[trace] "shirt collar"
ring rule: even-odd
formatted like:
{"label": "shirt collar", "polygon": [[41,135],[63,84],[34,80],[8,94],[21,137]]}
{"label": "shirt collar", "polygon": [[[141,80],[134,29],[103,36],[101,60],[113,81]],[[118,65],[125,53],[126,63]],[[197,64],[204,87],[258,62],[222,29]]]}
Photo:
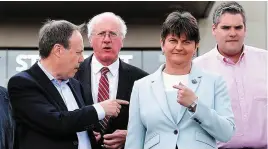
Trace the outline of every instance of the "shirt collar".
{"label": "shirt collar", "polygon": [[[61,84],[59,80],[58,82],[58,80],[54,77],[44,68],[40,62],[39,60],[37,64],[38,64],[38,65],[41,69],[46,75],[49,79],[49,80],[53,82],[56,81],[56,83]],[[61,81],[63,83],[68,83],[69,82],[69,78],[68,80]]]}
{"label": "shirt collar", "polygon": [[[218,49],[218,45],[216,45],[214,49],[213,50],[213,51],[216,55],[217,59],[218,59],[226,63],[234,65],[235,63],[230,59],[226,57],[225,57],[219,53]],[[247,46],[243,45],[243,52],[241,54],[237,63],[239,63],[242,59],[247,51],[246,47]]]}
{"label": "shirt collar", "polygon": [[[93,55],[92,60],[91,66],[92,68],[93,73],[95,74],[99,73],[102,68],[104,67],[106,66],[104,66],[96,59],[95,55]],[[117,60],[113,63],[110,65],[105,67],[108,67],[109,70],[112,75],[113,76],[114,76],[118,73],[119,65],[119,58],[117,58]]]}

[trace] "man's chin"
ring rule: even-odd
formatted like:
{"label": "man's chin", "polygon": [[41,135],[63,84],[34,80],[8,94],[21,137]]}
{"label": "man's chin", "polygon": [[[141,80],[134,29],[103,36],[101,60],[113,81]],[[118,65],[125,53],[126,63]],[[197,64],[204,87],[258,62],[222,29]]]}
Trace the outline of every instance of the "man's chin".
{"label": "man's chin", "polygon": [[110,62],[110,61],[114,61],[118,58],[117,57],[110,55],[105,56],[103,57],[103,61]]}
{"label": "man's chin", "polygon": [[239,55],[237,54],[241,54],[241,50],[235,49],[229,49],[225,51],[224,54],[231,57],[234,56]]}

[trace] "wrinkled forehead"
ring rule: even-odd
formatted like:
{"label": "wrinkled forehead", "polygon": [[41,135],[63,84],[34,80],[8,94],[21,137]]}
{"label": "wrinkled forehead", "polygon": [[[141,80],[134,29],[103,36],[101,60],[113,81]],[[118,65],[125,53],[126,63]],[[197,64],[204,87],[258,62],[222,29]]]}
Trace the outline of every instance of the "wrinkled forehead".
{"label": "wrinkled forehead", "polygon": [[114,31],[119,32],[121,27],[120,24],[119,20],[117,18],[109,16],[105,16],[100,18],[99,18],[93,26],[93,31],[99,32],[102,31]]}

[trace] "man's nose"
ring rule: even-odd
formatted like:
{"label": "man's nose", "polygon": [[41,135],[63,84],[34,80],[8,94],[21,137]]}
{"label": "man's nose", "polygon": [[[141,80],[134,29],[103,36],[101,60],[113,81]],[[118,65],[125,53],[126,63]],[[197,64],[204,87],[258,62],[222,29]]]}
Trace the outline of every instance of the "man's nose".
{"label": "man's nose", "polygon": [[111,41],[110,34],[108,33],[106,33],[103,38],[103,42],[106,43],[112,42]]}
{"label": "man's nose", "polygon": [[79,63],[82,63],[84,60],[84,56],[82,54],[81,57],[79,59]]}
{"label": "man's nose", "polygon": [[236,36],[236,34],[237,34],[235,29],[231,28],[233,29],[230,29],[230,31],[229,35],[232,36]]}

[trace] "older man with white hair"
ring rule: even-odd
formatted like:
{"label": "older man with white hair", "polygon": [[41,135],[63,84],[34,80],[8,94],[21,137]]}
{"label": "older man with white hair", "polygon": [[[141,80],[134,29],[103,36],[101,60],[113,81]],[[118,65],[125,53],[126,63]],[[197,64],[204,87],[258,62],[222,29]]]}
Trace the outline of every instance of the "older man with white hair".
{"label": "older man with white hair", "polygon": [[[84,94],[85,99],[88,104],[92,103],[91,98],[93,96],[93,103],[97,103],[106,100],[111,100],[120,99],[129,101],[134,81],[135,81],[149,74],[136,67],[123,62],[119,57],[119,53],[123,45],[123,41],[127,31],[127,27],[121,17],[110,12],[104,12],[93,17],[87,25],[87,32],[89,41],[94,53],[83,62],[79,70],[76,74],[76,78],[81,82],[83,88],[86,92]],[[102,144],[103,148],[114,149],[123,148],[127,133],[128,116],[129,106],[125,104],[122,108],[118,117],[107,117],[95,125],[95,135],[98,142]]]}

